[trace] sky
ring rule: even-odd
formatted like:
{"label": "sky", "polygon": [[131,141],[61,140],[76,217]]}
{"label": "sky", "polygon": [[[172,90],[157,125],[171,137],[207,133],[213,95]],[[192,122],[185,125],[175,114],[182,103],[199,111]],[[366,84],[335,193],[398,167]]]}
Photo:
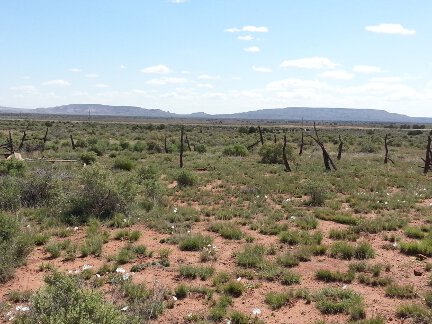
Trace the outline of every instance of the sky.
{"label": "sky", "polygon": [[28,108],[45,107],[76,103],[95,103],[115,105],[130,105],[179,113],[203,112],[212,113],[228,113],[270,108],[297,107],[325,107],[374,108],[415,116],[432,117],[432,1],[427,0],[74,0],[0,0],[0,106]]}

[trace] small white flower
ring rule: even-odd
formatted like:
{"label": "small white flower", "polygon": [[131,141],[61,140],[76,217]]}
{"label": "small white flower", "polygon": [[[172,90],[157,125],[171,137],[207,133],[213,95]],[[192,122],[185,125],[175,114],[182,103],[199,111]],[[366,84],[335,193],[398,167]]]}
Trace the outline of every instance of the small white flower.
{"label": "small white flower", "polygon": [[120,267],[119,266],[116,270],[117,273],[125,273],[126,271],[126,270]]}
{"label": "small white flower", "polygon": [[387,201],[383,204],[387,205],[389,203]]}
{"label": "small white flower", "polygon": [[397,242],[395,242],[391,245],[394,247],[397,247],[398,246]]}
{"label": "small white flower", "polygon": [[268,197],[267,195],[264,196],[266,200]]}
{"label": "small white flower", "polygon": [[240,278],[239,276],[236,280],[239,282],[242,280],[241,276]]}
{"label": "small white flower", "polygon": [[261,314],[261,310],[259,308],[256,308],[252,309],[252,314],[256,316],[260,315]]}
{"label": "small white flower", "polygon": [[126,217],[125,219],[124,217],[123,222],[125,222],[126,224],[127,220]]}
{"label": "small white flower", "polygon": [[121,311],[127,311],[129,308],[129,306],[126,306],[122,308]]}
{"label": "small white flower", "polygon": [[173,211],[175,213],[177,213],[177,208],[174,208]]}
{"label": "small white flower", "polygon": [[96,276],[98,278],[102,277],[101,276],[101,275],[97,273]]}
{"label": "small white flower", "polygon": [[227,320],[226,323],[227,324],[231,324],[231,320]]}
{"label": "small white flower", "polygon": [[256,198],[259,198],[261,196],[257,195]]}
{"label": "small white flower", "polygon": [[86,264],[82,266],[82,269],[83,271],[88,269],[92,269],[93,267],[93,266]]}
{"label": "small white flower", "polygon": [[176,301],[178,300],[176,296],[172,296],[173,300]]}
{"label": "small white flower", "polygon": [[73,227],[75,228],[72,230],[77,231],[79,230],[79,227]]}
{"label": "small white flower", "polygon": [[291,216],[290,218],[291,220],[295,220],[297,218],[295,216]]}
{"label": "small white flower", "polygon": [[189,231],[188,229],[187,233],[191,233],[190,229]]}
{"label": "small white flower", "polygon": [[22,306],[18,305],[20,306],[16,306],[16,310],[19,311],[25,312],[30,310],[31,309],[27,306]]}
{"label": "small white flower", "polygon": [[25,227],[30,228],[32,226],[29,224]]}
{"label": "small white flower", "polygon": [[348,286],[347,285],[343,285],[342,288],[343,290],[344,288],[344,290],[348,288]]}
{"label": "small white flower", "polygon": [[173,225],[170,227],[173,229],[176,227]]}

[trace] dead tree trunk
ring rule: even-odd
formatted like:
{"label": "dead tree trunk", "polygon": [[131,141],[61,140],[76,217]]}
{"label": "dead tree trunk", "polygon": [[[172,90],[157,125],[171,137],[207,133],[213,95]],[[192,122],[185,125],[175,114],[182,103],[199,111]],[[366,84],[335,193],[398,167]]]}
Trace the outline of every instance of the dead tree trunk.
{"label": "dead tree trunk", "polygon": [[274,142],[276,145],[277,142],[277,138],[275,133],[274,135]]}
{"label": "dead tree trunk", "polygon": [[15,152],[13,141],[11,133],[11,131],[9,131],[8,143],[9,145],[11,154],[14,154]]}
{"label": "dead tree trunk", "polygon": [[333,167],[333,170],[337,170],[336,166],[335,165],[327,151],[324,145],[320,139],[316,128],[315,121],[314,123],[314,127],[315,137],[311,135],[309,135],[317,144],[321,148],[323,156],[324,164],[326,171],[331,171]]}
{"label": "dead tree trunk", "polygon": [[187,134],[185,137],[185,141],[188,147],[188,149],[191,153],[192,150],[191,149],[190,143],[188,139],[188,138]]}
{"label": "dead tree trunk", "polygon": [[250,151],[251,150],[260,143],[260,140],[257,141],[247,147],[247,150]]}
{"label": "dead tree trunk", "polygon": [[259,132],[261,145],[264,145],[264,141],[262,131],[260,126],[258,126],[258,130]]}
{"label": "dead tree trunk", "polygon": [[27,137],[26,131],[23,131],[23,135],[21,139],[21,141],[18,148],[18,150],[20,153],[22,149],[25,141],[26,141],[26,135]]}
{"label": "dead tree trunk", "polygon": [[429,134],[426,150],[426,154],[425,159],[421,159],[423,160],[425,164],[424,163],[423,173],[426,174],[431,169],[432,165],[432,154],[431,145],[432,139],[430,135]]}
{"label": "dead tree trunk", "polygon": [[164,147],[165,153],[169,153],[167,145],[167,138],[165,135],[164,140]]}
{"label": "dead tree trunk", "polygon": [[337,159],[340,160],[342,155],[343,147],[343,142],[340,135],[339,136],[339,141],[338,152]]}
{"label": "dead tree trunk", "polygon": [[388,134],[386,134],[384,140],[385,151],[384,164],[387,164],[388,162],[389,161],[393,163],[394,165],[394,161],[388,156],[389,152],[388,147],[389,142],[388,139]]}
{"label": "dead tree trunk", "polygon": [[291,172],[291,170],[286,153],[286,146],[287,144],[286,135],[284,135],[284,139],[283,152],[283,160],[285,168],[286,173],[287,172]]}
{"label": "dead tree trunk", "polygon": [[72,148],[74,151],[76,148],[75,143],[73,137],[72,133],[71,135],[70,133],[70,137]]}
{"label": "dead tree trunk", "polygon": [[181,126],[181,130],[180,143],[180,168],[183,168],[183,154],[184,146],[183,142],[184,134],[184,128],[185,127]]}
{"label": "dead tree trunk", "polygon": [[299,145],[299,155],[302,155],[303,154],[304,140],[304,132],[302,127],[301,142]]}
{"label": "dead tree trunk", "polygon": [[47,141],[48,131],[49,128],[47,126],[46,131],[44,137],[42,139],[42,143],[43,141],[41,149],[41,153],[42,155],[45,149],[45,145]]}

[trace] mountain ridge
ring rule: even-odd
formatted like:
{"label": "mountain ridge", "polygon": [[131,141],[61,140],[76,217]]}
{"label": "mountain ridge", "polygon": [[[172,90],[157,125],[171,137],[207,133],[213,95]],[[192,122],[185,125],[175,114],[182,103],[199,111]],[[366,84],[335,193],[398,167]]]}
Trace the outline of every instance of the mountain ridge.
{"label": "mountain ridge", "polygon": [[73,116],[84,115],[100,116],[129,117],[170,118],[240,119],[249,120],[267,120],[294,121],[303,120],[307,121],[362,122],[417,123],[432,123],[432,118],[428,117],[412,117],[404,114],[392,113],[382,109],[376,109],[368,108],[364,109],[358,108],[334,108],[294,107],[261,109],[244,112],[228,114],[209,114],[202,112],[196,112],[189,114],[178,114],[160,109],[151,109],[134,106],[117,106],[98,104],[70,104],[59,106],[33,109],[25,108],[16,108],[0,106],[0,113],[17,114],[42,114],[69,115]]}

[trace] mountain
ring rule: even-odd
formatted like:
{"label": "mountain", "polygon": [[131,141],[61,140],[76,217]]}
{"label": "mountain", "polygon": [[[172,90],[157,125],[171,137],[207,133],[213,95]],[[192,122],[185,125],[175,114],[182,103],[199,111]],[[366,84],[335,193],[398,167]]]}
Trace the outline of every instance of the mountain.
{"label": "mountain", "polygon": [[378,122],[387,123],[420,123],[425,124],[432,123],[432,118],[420,117],[412,117],[402,114],[390,113],[384,110],[370,109],[334,108],[287,107],[287,108],[264,109],[240,113],[224,114],[215,114],[213,115],[202,112],[198,112],[190,114],[177,114],[159,109],[149,109],[131,106],[115,106],[96,104],[71,104],[55,107],[30,109],[3,107],[0,106],[0,114],[33,114],[80,115],[103,116],[126,117],[161,118],[231,119],[252,120],[301,121],[299,120],[312,121],[347,122],[358,123]]}
{"label": "mountain", "polygon": [[297,107],[286,107],[288,108],[264,109],[240,113],[227,114],[223,115],[218,115],[219,118],[257,119],[268,120],[266,119],[281,120],[289,120],[322,121],[334,121],[357,122],[393,122],[398,123],[415,122],[430,123],[432,122],[432,118],[412,117],[402,114],[390,113],[384,110],[370,109],[336,108],[319,108]]}
{"label": "mountain", "polygon": [[[174,117],[177,115],[158,109],[148,109],[139,107],[129,106],[113,106],[97,104],[72,104],[60,106],[47,108],[38,108],[34,109],[33,113],[42,114],[72,115],[88,115],[89,113],[93,116],[125,116],[148,117],[161,117],[163,118]],[[30,109],[28,112],[30,113]]]}

